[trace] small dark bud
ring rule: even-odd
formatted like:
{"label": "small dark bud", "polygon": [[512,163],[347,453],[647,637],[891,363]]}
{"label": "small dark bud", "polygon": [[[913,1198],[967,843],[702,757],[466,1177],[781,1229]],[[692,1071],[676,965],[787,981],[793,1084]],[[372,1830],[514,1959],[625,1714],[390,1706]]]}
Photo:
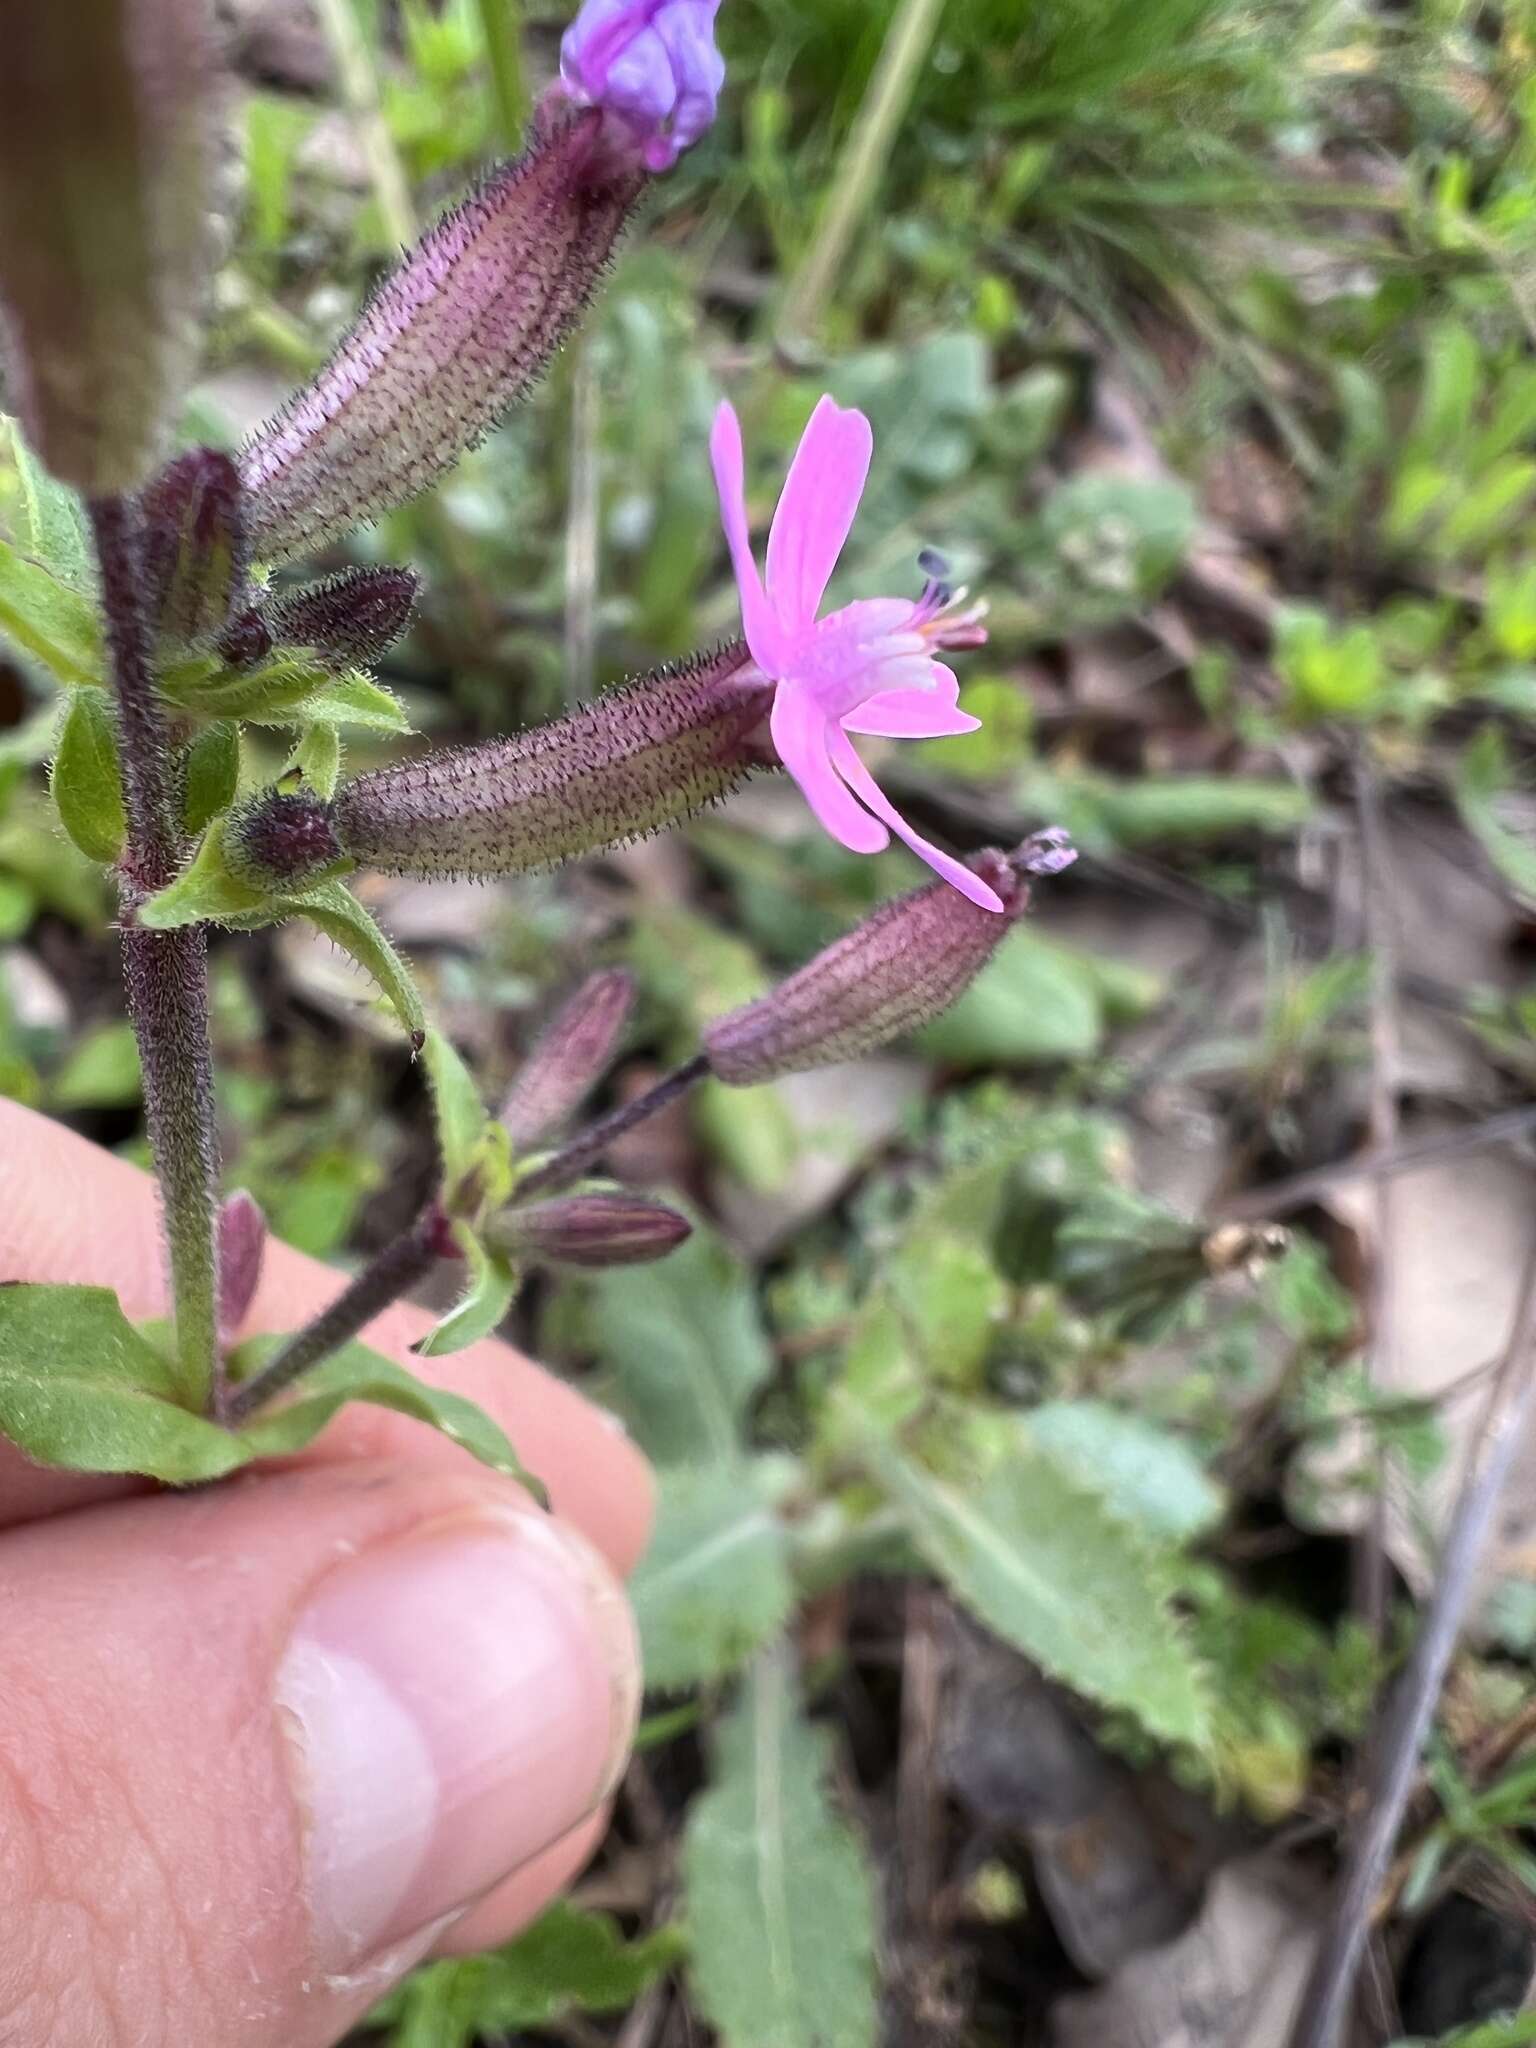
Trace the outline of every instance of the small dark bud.
{"label": "small dark bud", "polygon": [[507,1255],[584,1268],[650,1263],[667,1255],[691,1235],[692,1226],[684,1216],[660,1203],[621,1192],[566,1195],[519,1210],[507,1210],[492,1219],[484,1234],[493,1248]]}
{"label": "small dark bud", "polygon": [[493,875],[535,871],[660,830],[737,788],[756,764],[750,738],[771,707],[772,685],[744,681],[747,653],[739,643],[607,693],[587,708],[502,742],[427,755],[361,776],[338,791],[332,813],[337,842],[357,862],[392,873]]}
{"label": "small dark bud", "polygon": [[611,1059],[630,1012],[636,991],[632,976],[616,968],[591,975],[544,1030],[522,1068],[502,1110],[501,1119],[517,1151],[525,1151],[550,1137],[580,1104],[601,1077]]}
{"label": "small dark bud", "polygon": [[255,504],[252,533],[257,556],[276,565],[318,548],[428,488],[477,443],[544,369],[589,302],[645,180],[643,174],[593,176],[605,116],[591,108],[561,119],[436,223],[379,289],[314,382],[252,436],[241,467]]}
{"label": "small dark bud", "polygon": [[402,637],[409,626],[420,580],[409,568],[353,568],[277,598],[263,607],[262,614],[274,645],[311,648],[330,666],[338,669],[371,665]]}
{"label": "small dark bud", "polygon": [[273,635],[259,607],[250,607],[240,613],[218,637],[217,651],[227,665],[237,668],[250,667],[267,658],[274,649]]}
{"label": "small dark bud", "polygon": [[218,1270],[219,1276],[218,1327],[220,1346],[226,1349],[236,1341],[256,1292],[262,1269],[267,1233],[265,1216],[254,1198],[245,1190],[237,1190],[224,1201],[218,1215]]}
{"label": "small dark bud", "polygon": [[225,834],[225,850],[232,867],[245,879],[267,890],[282,891],[318,878],[326,870],[341,865],[346,857],[333,832],[328,805],[311,793],[268,791],[245,802],[230,813]]}
{"label": "small dark bud", "polygon": [[243,591],[248,564],[242,488],[237,467],[228,455],[201,447],[177,457],[152,480],[140,498],[143,591],[148,621],[165,638],[189,645],[211,638],[224,626]]}
{"label": "small dark bud", "polygon": [[799,1071],[860,1057],[930,1021],[955,1001],[990,960],[1009,929],[1026,913],[1031,895],[1024,875],[1041,856],[1055,861],[1055,872],[1072,857],[1061,833],[1026,842],[1013,857],[988,849],[968,863],[1004,901],[1001,915],[973,904],[945,880],[887,904],[762,999],[712,1022],[702,1036],[712,1073],[730,1085],[750,1085]]}

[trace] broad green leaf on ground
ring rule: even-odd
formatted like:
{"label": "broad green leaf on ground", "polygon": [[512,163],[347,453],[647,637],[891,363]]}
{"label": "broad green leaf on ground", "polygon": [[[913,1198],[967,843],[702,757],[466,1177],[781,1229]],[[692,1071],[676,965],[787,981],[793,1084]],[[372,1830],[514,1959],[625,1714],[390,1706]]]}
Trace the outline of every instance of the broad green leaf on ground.
{"label": "broad green leaf on ground", "polygon": [[591,1326],[598,1353],[612,1376],[612,1396],[643,1449],[659,1463],[727,1464],[737,1458],[747,1404],[771,1374],[772,1358],[750,1276],[738,1258],[710,1231],[702,1229],[659,1264],[597,1274],[591,1292]]}
{"label": "broad green leaf on ground", "polygon": [[16,420],[0,417],[0,448],[7,448],[21,489],[16,537],[22,553],[43,566],[61,583],[88,595],[94,587],[94,558],[83,501],[72,489],[57,480],[36,460]]}
{"label": "broad green leaf on ground", "polygon": [[1142,1541],[1069,1466],[1019,1436],[979,1480],[945,1477],[920,1465],[889,1440],[871,1434],[863,1449],[868,1468],[902,1514],[915,1546],[968,1609],[1051,1675],[1102,1706],[1128,1712],[1158,1739],[1204,1746],[1210,1737],[1210,1712],[1202,1670],[1171,1607],[1166,1559]]}
{"label": "broad green leaf on ground", "polygon": [[947,1064],[973,1066],[1022,1064],[1088,1057],[1098,1049],[1103,1034],[1103,1010],[1096,974],[1067,950],[1044,941],[1026,928],[1012,933],[988,966],[949,1010],[924,1029],[916,1041],[923,1052]]}
{"label": "broad green leaf on ground", "polygon": [[325,881],[295,897],[279,899],[279,913],[304,916],[363,968],[384,993],[413,1043],[420,1044],[425,1038],[426,1022],[422,1004],[406,964],[374,917],[341,881]]}
{"label": "broad green leaf on ground", "polygon": [[1195,1454],[1179,1436],[1136,1414],[1100,1401],[1086,1399],[1048,1402],[1028,1413],[1028,1436],[1100,1494],[1116,1514],[1156,1541],[1186,1542],[1208,1531],[1219,1521],[1225,1508],[1222,1491],[1208,1476]]}
{"label": "broad green leaf on ground", "polygon": [[788,1650],[782,1646],[761,1656],[745,1678],[737,1705],[719,1729],[713,1782],[691,1809],[683,1850],[684,1918],[692,1949],[691,1990],[726,2048],[870,2048],[876,2037],[873,1885],[855,1836],[829,1806],[826,1790],[829,1745],[826,1733],[803,1719]]}
{"label": "broad green leaf on ground", "polygon": [[699,1470],[680,1468],[662,1472],[655,1535],[630,1585],[641,1633],[647,1687],[670,1691],[721,1677],[736,1669],[783,1628],[793,1604],[784,1527],[773,1508],[760,1466],[730,1463]]}
{"label": "broad green leaf on ground", "polygon": [[70,693],[52,766],[51,787],[61,824],[77,848],[89,858],[107,865],[116,861],[125,841],[127,824],[113,713],[106,690],[85,686]]}
{"label": "broad green leaf on ground", "polygon": [[104,652],[98,615],[90,600],[46,569],[0,541],[0,632],[44,667],[59,682],[66,685],[99,684],[104,680]]}
{"label": "broad green leaf on ground", "polygon": [[633,2004],[643,1990],[680,1960],[686,1946],[680,1931],[669,1925],[627,1945],[612,1918],[558,1902],[512,1943],[491,1953],[461,1960],[440,1961],[418,1971],[370,2016],[370,2027],[390,2027],[389,2048],[472,2048],[484,2039],[503,2039],[524,2029],[549,2027],[574,2013],[615,2013]]}
{"label": "broad green leaf on ground", "polygon": [[1006,1311],[1011,1291],[995,1267],[987,1239],[956,1231],[920,1228],[911,1232],[884,1269],[884,1287],[930,1377],[953,1388],[978,1388],[994,1330]]}
{"label": "broad green leaf on ground", "polygon": [[467,1269],[468,1282],[458,1301],[414,1348],[423,1357],[447,1356],[494,1333],[509,1312],[516,1297],[520,1276],[517,1266],[504,1255],[489,1250],[472,1229],[460,1224],[454,1231]]}
{"label": "broad green leaf on ground", "polygon": [[[543,1500],[546,1494],[541,1482],[524,1468],[508,1438],[497,1423],[469,1399],[430,1384],[364,1345],[354,1343],[305,1377],[296,1396],[271,1409],[260,1411],[236,1438],[246,1458],[289,1454],[310,1443],[346,1403],[357,1399],[417,1419],[440,1431],[489,1467],[510,1476]],[[235,1368],[246,1378],[271,1356],[282,1340],[265,1336],[240,1349]]]}
{"label": "broad green leaf on ground", "polygon": [[178,1385],[169,1359],[129,1324],[112,1292],[103,1288],[17,1285],[0,1288],[0,1430],[38,1463],[72,1470],[142,1474],[169,1484],[188,1484],[222,1475],[244,1463],[249,1454],[225,1430],[177,1405]]}

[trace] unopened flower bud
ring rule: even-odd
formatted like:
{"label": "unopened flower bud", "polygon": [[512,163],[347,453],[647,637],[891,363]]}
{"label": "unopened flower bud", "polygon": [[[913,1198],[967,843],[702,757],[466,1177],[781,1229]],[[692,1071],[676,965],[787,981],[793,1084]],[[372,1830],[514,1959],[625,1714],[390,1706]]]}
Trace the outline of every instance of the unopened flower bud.
{"label": "unopened flower bud", "polygon": [[229,814],[224,835],[225,854],[233,869],[243,878],[266,890],[283,891],[317,879],[328,870],[346,865],[346,857],[335,836],[326,802],[308,791],[283,792],[269,790],[236,806]]}
{"label": "unopened flower bud", "polygon": [[586,0],[561,44],[561,79],[566,96],[579,105],[598,107],[608,116],[608,145],[621,158],[625,153],[654,173],[666,170],[712,126],[725,73],[724,61],[714,43],[714,23],[721,0]]}
{"label": "unopened flower bud", "polygon": [[90,497],[135,491],[154,468],[163,437],[190,384],[215,239],[209,207],[216,139],[216,68],[209,0],[31,0],[5,9],[0,75],[0,325],[13,402],[33,447],[51,472]]}
{"label": "unopened flower bud", "polygon": [[350,569],[272,600],[261,611],[273,645],[312,648],[328,665],[339,669],[372,664],[400,639],[409,626],[420,580],[409,568],[387,567]]}
{"label": "unopened flower bud", "polygon": [[606,1070],[628,1018],[635,996],[634,978],[621,968],[594,973],[561,1009],[539,1037],[508,1096],[500,1117],[516,1150],[525,1151],[551,1136],[581,1103]]}
{"label": "unopened flower bud", "polygon": [[272,652],[274,645],[273,635],[260,607],[250,606],[239,612],[218,637],[217,649],[220,656],[228,665],[239,668],[249,667],[263,660]]}
{"label": "unopened flower bud", "polygon": [[257,431],[242,455],[242,472],[253,499],[253,551],[264,561],[281,564],[339,537],[429,487],[475,444],[542,371],[589,301],[641,186],[644,176],[594,173],[604,119],[589,109],[549,124],[522,157],[495,170],[477,190],[435,224],[376,293],[314,382]]}
{"label": "unopened flower bud", "polygon": [[521,1209],[502,1212],[487,1225],[485,1235],[492,1248],[512,1258],[525,1257],[584,1269],[652,1262],[667,1255],[691,1235],[692,1227],[685,1217],[661,1203],[620,1192],[596,1192],[559,1197]]}
{"label": "unopened flower bud", "polygon": [[992,957],[1008,931],[1028,909],[1030,893],[1024,874],[1041,872],[1036,859],[1046,859],[1053,873],[1072,858],[1063,834],[1053,832],[1026,843],[1012,856],[988,849],[969,862],[1004,902],[1001,916],[972,903],[944,880],[887,904],[764,997],[709,1024],[702,1037],[711,1072],[730,1085],[750,1085],[795,1072],[860,1057],[930,1021],[957,1000]]}
{"label": "unopened flower bud", "polygon": [[140,498],[143,594],[147,620],[164,637],[189,645],[212,637],[224,626],[243,591],[247,567],[242,486],[237,468],[230,456],[209,448],[196,448],[174,459],[148,485]]}
{"label": "unopened flower bud", "polygon": [[660,830],[739,786],[756,762],[750,738],[770,709],[772,685],[746,681],[746,653],[739,643],[607,693],[589,707],[501,742],[427,755],[374,771],[343,786],[334,800],[330,818],[340,847],[357,862],[392,873],[493,875],[533,871]]}
{"label": "unopened flower bud", "polygon": [[258,1203],[246,1190],[236,1190],[219,1208],[217,1229],[219,1286],[218,1325],[220,1344],[227,1349],[239,1335],[259,1283],[264,1257],[267,1231],[266,1220]]}

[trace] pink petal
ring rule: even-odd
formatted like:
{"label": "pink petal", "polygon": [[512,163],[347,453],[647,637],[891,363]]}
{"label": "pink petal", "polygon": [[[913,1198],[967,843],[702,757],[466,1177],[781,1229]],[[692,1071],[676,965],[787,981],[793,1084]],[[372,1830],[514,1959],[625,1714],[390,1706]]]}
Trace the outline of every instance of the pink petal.
{"label": "pink petal", "polygon": [[829,741],[836,731],[814,700],[792,685],[781,685],[776,693],[770,719],[771,736],[784,766],[799,786],[817,820],[834,839],[856,853],[878,853],[889,844],[889,836],[885,828],[858,803],[834,769],[828,753]]}
{"label": "pink petal", "polygon": [[744,490],[744,456],[739,421],[733,407],[726,401],[717,409],[710,438],[710,451],[723,523],[738,584],[746,639],[755,661],[772,677],[781,672],[782,636],[765,593],[751,545]]}
{"label": "pink petal", "polygon": [[936,682],[932,689],[899,688],[882,691],[870,696],[839,721],[845,731],[890,738],[933,738],[956,735],[978,730],[982,721],[957,709],[958,681],[945,665],[935,662],[930,665]]}
{"label": "pink petal", "polygon": [[1005,906],[995,892],[973,871],[926,840],[904,820],[881,791],[844,733],[833,727],[828,750],[833,766],[862,802],[936,872],[980,908],[1001,913]]}
{"label": "pink petal", "polygon": [[828,583],[853,524],[866,483],[872,452],[872,432],[867,418],[859,411],[840,408],[830,396],[823,396],[813,412],[788,473],[771,528],[767,553],[767,589],[777,615],[788,633],[801,633],[814,622]]}

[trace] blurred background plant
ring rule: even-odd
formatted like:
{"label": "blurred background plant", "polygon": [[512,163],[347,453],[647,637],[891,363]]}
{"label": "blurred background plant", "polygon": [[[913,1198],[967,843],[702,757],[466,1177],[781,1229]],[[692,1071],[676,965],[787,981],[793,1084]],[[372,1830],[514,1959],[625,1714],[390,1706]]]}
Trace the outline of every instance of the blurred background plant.
{"label": "blurred background plant", "polygon": [[[1370,1708],[1431,1585],[1489,1360],[1503,1347],[1530,1232],[1536,1050],[1536,545],[1536,79],[1531,8],[1447,0],[725,0],[723,120],[672,177],[550,382],[439,489],[334,558],[415,563],[426,594],[386,673],[420,728],[445,739],[507,731],[736,627],[704,441],[723,390],[743,412],[757,514],[819,392],[865,407],[877,435],[874,478],[833,596],[912,587],[926,546],[992,600],[992,643],[963,667],[979,734],[909,749],[885,771],[911,815],[965,849],[1060,821],[1087,854],[951,1014],[893,1055],[748,1091],[708,1085],[624,1153],[622,1176],[689,1204],[698,1234],[661,1266],[538,1285],[509,1330],[611,1401],[660,1468],[660,1528],[636,1586],[653,1701],[607,1847],[570,1902],[498,1956],[425,1968],[377,2017],[372,2037],[415,2048],[522,2039],[680,2045],[711,2025],[730,2048],[855,2048],[866,2042],[1277,2044],[1319,1923]],[[230,445],[321,358],[391,254],[517,134],[566,12],[513,0],[229,0],[244,177],[208,375],[188,399],[187,436]],[[642,995],[612,1087],[619,1100],[694,1048],[698,1030],[913,879],[908,856],[847,857],[765,782],[682,834],[551,882],[362,885],[494,1099],[545,1016],[593,958],[629,966]],[[1360,2040],[1528,2041],[1531,1970],[1536,1527],[1529,1484],[1512,1491],[1385,1895]],[[352,968],[291,926],[216,946],[215,1003],[229,1169],[294,1244],[353,1261],[407,1222],[432,1170],[421,1082]],[[0,1088],[140,1152],[137,1072],[101,883],[52,830],[37,791],[54,717],[0,587]],[[34,516],[25,461],[0,437],[0,526],[19,546]]]}

